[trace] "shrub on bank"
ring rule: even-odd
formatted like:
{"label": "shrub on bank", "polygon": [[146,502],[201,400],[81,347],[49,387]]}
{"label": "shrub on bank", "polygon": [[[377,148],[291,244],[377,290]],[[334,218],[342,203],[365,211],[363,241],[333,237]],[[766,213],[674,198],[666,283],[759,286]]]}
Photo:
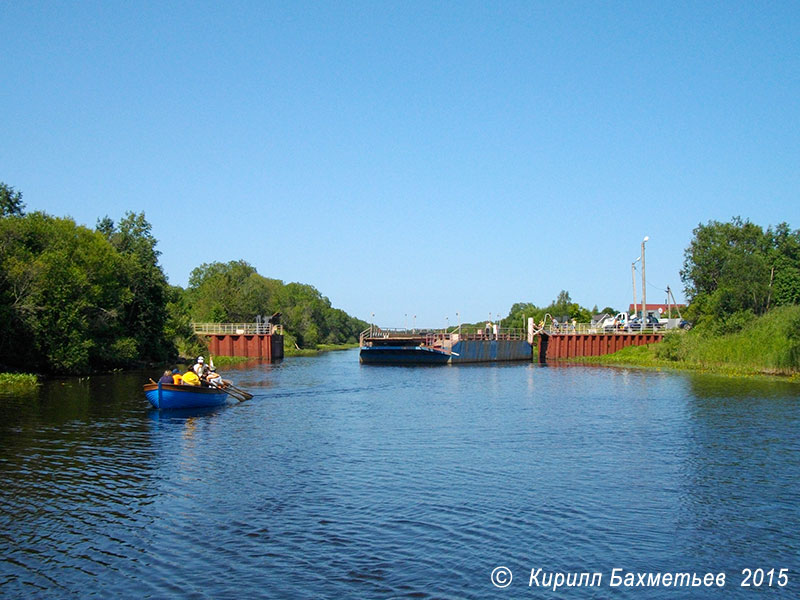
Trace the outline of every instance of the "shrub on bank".
{"label": "shrub on bank", "polygon": [[7,388],[32,388],[39,385],[38,376],[31,374],[9,373],[0,373],[0,387]]}
{"label": "shrub on bank", "polygon": [[777,307],[761,317],[753,317],[743,324],[736,333],[715,334],[707,327],[700,327],[686,333],[679,332],[668,334],[662,343],[654,346],[653,353],[657,359],[675,362],[687,362],[707,366],[729,366],[745,368],[763,372],[800,372],[800,305]]}

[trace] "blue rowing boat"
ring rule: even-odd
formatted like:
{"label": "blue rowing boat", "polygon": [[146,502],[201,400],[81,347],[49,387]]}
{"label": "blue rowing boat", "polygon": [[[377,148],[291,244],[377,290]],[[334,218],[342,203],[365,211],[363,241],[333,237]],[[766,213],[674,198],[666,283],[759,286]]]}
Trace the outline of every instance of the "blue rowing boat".
{"label": "blue rowing boat", "polygon": [[174,409],[208,407],[220,406],[226,404],[228,394],[224,391],[216,388],[184,385],[178,385],[154,383],[144,385],[144,389],[147,399],[154,408],[161,409]]}

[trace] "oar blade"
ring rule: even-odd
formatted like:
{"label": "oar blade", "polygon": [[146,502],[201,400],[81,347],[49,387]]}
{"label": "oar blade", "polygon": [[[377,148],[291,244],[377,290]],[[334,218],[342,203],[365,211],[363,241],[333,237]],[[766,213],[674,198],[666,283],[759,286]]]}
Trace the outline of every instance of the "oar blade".
{"label": "oar blade", "polygon": [[222,389],[230,396],[241,402],[248,399],[233,390],[225,388]]}
{"label": "oar blade", "polygon": [[253,395],[232,384],[229,384],[228,387],[233,389],[247,399],[250,399],[254,397]]}

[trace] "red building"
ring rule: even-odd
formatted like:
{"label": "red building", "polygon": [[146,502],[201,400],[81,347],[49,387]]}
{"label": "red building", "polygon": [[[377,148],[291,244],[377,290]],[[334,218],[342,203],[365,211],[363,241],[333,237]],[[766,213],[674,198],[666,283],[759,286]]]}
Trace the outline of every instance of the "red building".
{"label": "red building", "polygon": [[[647,310],[648,314],[652,314],[666,318],[669,314],[671,306],[672,316],[677,319],[679,309],[681,311],[686,309],[687,305],[683,304],[659,304],[647,303]],[[642,307],[641,302],[634,307],[634,305],[630,303],[628,313],[630,314],[639,313]]]}

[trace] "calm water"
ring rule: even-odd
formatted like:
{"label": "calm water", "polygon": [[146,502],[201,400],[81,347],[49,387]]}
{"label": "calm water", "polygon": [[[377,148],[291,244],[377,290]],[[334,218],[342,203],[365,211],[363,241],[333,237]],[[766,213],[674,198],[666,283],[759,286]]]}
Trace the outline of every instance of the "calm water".
{"label": "calm water", "polygon": [[[122,597],[133,598],[573,598],[800,597],[800,385],[592,367],[543,367],[525,364],[420,368],[360,366],[354,351],[227,371],[256,398],[213,411],[170,414],[150,410],[140,389],[146,373],[51,382],[31,397],[0,397],[0,595],[4,598]],[[725,590],[609,587],[614,567],[631,572],[726,572]],[[551,572],[603,572],[600,588],[529,588],[531,568]],[[744,568],[776,569],[774,587],[739,588]],[[500,564],[514,572],[509,588],[495,589],[489,575]],[[777,588],[777,574],[788,568],[789,585]]]}

